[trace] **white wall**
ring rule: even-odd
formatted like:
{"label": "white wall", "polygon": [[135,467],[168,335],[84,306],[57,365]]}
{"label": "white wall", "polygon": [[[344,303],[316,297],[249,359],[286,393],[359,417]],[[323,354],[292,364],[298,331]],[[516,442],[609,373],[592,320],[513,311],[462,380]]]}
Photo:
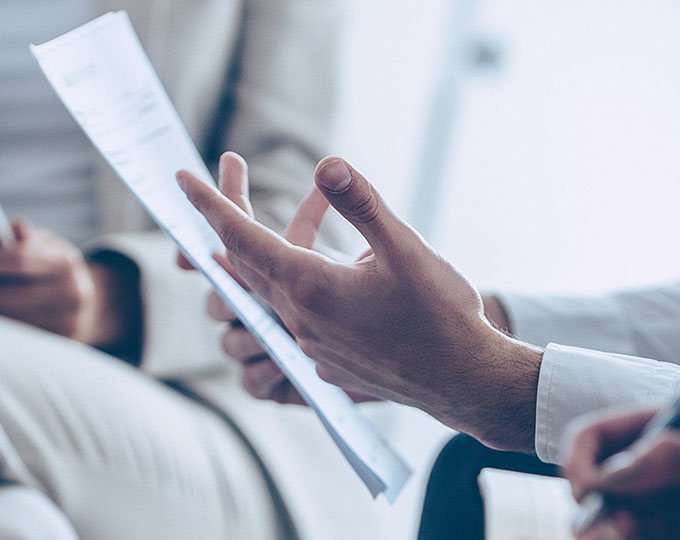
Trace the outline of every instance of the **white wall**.
{"label": "white wall", "polygon": [[345,43],[346,51],[343,74],[343,100],[339,122],[340,141],[337,151],[349,159],[378,186],[395,209],[405,213],[409,210],[407,198],[411,180],[417,169],[422,133],[424,129],[432,92],[432,84],[442,63],[443,27],[448,11],[449,0],[349,0],[349,22]]}
{"label": "white wall", "polygon": [[[680,276],[680,213],[677,209],[680,198],[680,1],[670,0],[489,0],[480,3],[478,28],[504,46],[501,72],[475,75],[468,81],[449,156],[446,190],[441,197],[434,243],[481,287],[574,291],[640,283]],[[355,0],[345,80],[346,92],[340,150],[356,162],[386,194],[393,206],[405,216],[410,210],[408,197],[420,150],[419,143],[437,69],[441,67],[442,34],[447,0]]]}

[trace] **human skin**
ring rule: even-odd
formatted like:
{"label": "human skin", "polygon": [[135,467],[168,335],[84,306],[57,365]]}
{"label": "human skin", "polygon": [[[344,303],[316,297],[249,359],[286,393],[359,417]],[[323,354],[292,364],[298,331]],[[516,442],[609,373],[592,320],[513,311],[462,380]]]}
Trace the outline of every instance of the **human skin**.
{"label": "human skin", "polygon": [[570,480],[575,498],[579,501],[594,491],[603,492],[618,499],[618,509],[608,518],[582,534],[578,540],[635,540],[640,539],[669,540],[680,537],[680,435],[674,431],[665,432],[640,451],[623,452],[616,459],[607,462],[607,458],[625,449],[640,436],[641,432],[657,411],[656,408],[638,411],[600,415],[594,419],[580,420],[579,425],[574,427],[565,462],[564,475]]}
{"label": "human skin", "polygon": [[131,326],[136,320],[133,312],[138,308],[133,299],[139,295],[134,277],[129,275],[128,269],[109,261],[87,261],[80,250],[68,241],[51,232],[17,219],[11,223],[16,240],[11,246],[0,248],[0,315],[18,320],[96,347],[109,348],[129,340],[139,330]]}
{"label": "human skin", "polygon": [[[237,155],[225,156],[220,182],[222,192],[185,171],[178,172],[178,181],[192,203],[204,214],[225,244],[227,255],[215,259],[273,306],[304,352],[317,362],[317,371],[323,379],[356,393],[391,400],[421,408],[449,426],[468,433],[495,448],[531,452],[534,445],[535,401],[542,351],[513,339],[493,326],[484,315],[482,299],[472,284],[410,227],[391,212],[374,188],[354,169],[340,158],[326,158],[318,165],[315,175],[316,185],[292,221],[299,230],[291,240],[277,235],[253,219],[247,199],[247,166]],[[355,263],[338,263],[310,248],[328,203],[359,230],[372,248]],[[221,309],[213,303],[211,312]]]}
{"label": "human skin", "polygon": [[[211,291],[206,302],[206,310],[213,319],[227,324],[226,329],[221,338],[221,346],[227,356],[238,363],[240,367],[242,387],[255,398],[266,400],[270,400],[283,404],[305,404],[304,400],[278,367],[269,357],[257,340],[243,326],[233,312],[217,293]],[[496,327],[506,332],[510,332],[509,322],[503,306],[494,295],[483,296],[483,304],[486,317]],[[352,397],[356,402],[375,400],[371,396],[354,393]],[[287,233],[283,235],[293,244],[299,245],[294,234]],[[180,254],[179,265],[188,270],[192,268]],[[229,264],[225,257],[222,265],[229,269]],[[237,271],[230,269],[232,276],[238,277]]]}

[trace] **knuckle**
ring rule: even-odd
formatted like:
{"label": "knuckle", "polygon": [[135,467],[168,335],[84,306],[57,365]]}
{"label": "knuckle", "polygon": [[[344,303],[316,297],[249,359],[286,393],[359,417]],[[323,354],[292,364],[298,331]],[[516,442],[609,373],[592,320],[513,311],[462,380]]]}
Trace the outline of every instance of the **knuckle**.
{"label": "knuckle", "polygon": [[369,223],[375,221],[379,214],[380,204],[379,199],[373,188],[369,187],[346,211],[352,217],[353,221],[361,223]]}
{"label": "knuckle", "polygon": [[297,340],[298,345],[304,354],[310,358],[314,358],[315,354],[315,349],[311,341],[305,338],[301,338]]}
{"label": "knuckle", "polygon": [[231,253],[238,254],[239,239],[234,226],[226,221],[221,221],[216,227],[216,231],[227,250]]}
{"label": "knuckle", "polygon": [[235,264],[233,259],[230,255],[238,257],[241,252],[242,238],[242,232],[243,226],[249,222],[250,218],[246,216],[240,216],[236,219],[223,219],[214,227],[227,251],[227,259],[233,264]]}

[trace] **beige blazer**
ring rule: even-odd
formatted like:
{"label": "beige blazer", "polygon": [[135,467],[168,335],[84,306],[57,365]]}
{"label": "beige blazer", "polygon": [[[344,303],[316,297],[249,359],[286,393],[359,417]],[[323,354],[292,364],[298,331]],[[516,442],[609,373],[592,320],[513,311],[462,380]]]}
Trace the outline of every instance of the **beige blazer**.
{"label": "beige blazer", "polygon": [[[134,0],[103,0],[102,12],[126,8],[155,67],[188,130],[209,164],[214,164],[222,151],[229,149],[241,153],[249,163],[252,202],[259,219],[280,232],[311,185],[314,164],[329,151],[336,93],[336,62],[343,1],[335,0],[156,0],[145,2]],[[144,314],[143,367],[158,375],[173,375],[218,364],[225,362],[216,345],[219,328],[203,315],[207,284],[201,277],[178,270],[174,263],[175,246],[159,232],[155,228],[142,208],[129,194],[102,160],[98,177],[100,212],[106,236],[95,241],[93,249],[115,249],[133,258],[140,267]],[[324,242],[331,247],[343,247],[345,234],[338,221],[324,230]]]}
{"label": "beige blazer", "polygon": [[[249,162],[252,201],[259,219],[279,231],[292,214],[297,203],[311,186],[314,165],[332,146],[331,139],[336,88],[338,47],[345,1],[341,0],[105,0],[103,10],[127,9],[147,51],[187,127],[209,162],[214,160],[222,150],[231,149],[243,154]],[[174,376],[189,380],[196,391],[221,405],[241,428],[266,463],[292,513],[302,538],[331,540],[409,537],[419,505],[420,483],[415,480],[396,508],[374,503],[311,411],[301,407],[285,407],[249,398],[241,388],[218,344],[223,327],[204,316],[208,285],[201,276],[176,269],[174,245],[158,232],[141,232],[152,227],[143,211],[124,191],[107,166],[102,165],[100,177],[101,210],[109,235],[97,241],[98,248],[114,248],[132,257],[140,267],[145,326],[142,369],[156,375]],[[322,239],[327,246],[343,248],[353,244],[347,228],[332,220]],[[389,414],[380,409],[381,424],[387,435],[402,433],[401,427],[420,425],[412,417]],[[403,442],[437,440],[409,431]],[[420,447],[410,457],[428,458]]]}
{"label": "beige blazer", "polygon": [[[242,153],[249,162],[254,203],[272,225],[281,225],[290,215],[292,208],[309,186],[311,171],[316,161],[329,150],[336,92],[337,39],[343,1],[337,0],[133,0],[102,0],[102,11],[125,9],[130,15],[136,30],[171,98],[194,140],[209,161],[215,160],[220,152],[229,149]],[[102,162],[99,178],[100,202],[104,227],[107,232],[136,231],[150,228],[152,224],[141,208],[125,191],[106,164]]]}
{"label": "beige blazer", "polygon": [[[314,165],[330,148],[335,94],[337,46],[343,2],[339,0],[105,0],[103,11],[126,8],[148,53],[188,129],[209,163],[227,148],[241,153],[249,162],[252,201],[259,219],[280,231],[311,184]],[[188,382],[197,392],[220,405],[246,435],[264,461],[284,499],[302,539],[391,538],[381,521],[386,515],[377,514],[371,499],[311,410],[256,401],[245,394],[218,344],[225,327],[205,317],[205,299],[209,290],[207,282],[198,274],[180,271],[175,265],[175,247],[152,224],[104,163],[100,170],[100,208],[108,234],[96,241],[93,249],[114,249],[134,259],[140,269],[144,317],[143,370],[157,376],[171,376]],[[325,244],[341,247],[344,236],[337,224],[326,230]]]}

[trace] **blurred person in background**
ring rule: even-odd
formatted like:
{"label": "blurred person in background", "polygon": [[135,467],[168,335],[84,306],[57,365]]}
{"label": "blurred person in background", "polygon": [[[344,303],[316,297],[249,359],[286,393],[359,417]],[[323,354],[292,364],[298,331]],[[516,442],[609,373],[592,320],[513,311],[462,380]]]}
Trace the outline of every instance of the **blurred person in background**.
{"label": "blurred person in background", "polygon": [[[285,503],[257,451],[229,415],[184,388],[181,381],[210,381],[214,393],[238,392],[222,383],[232,379],[217,350],[218,328],[206,320],[204,301],[208,288],[202,277],[181,272],[174,264],[174,246],[154,225],[102,161],[46,83],[27,47],[50,39],[110,10],[126,9],[177,109],[210,166],[217,167],[218,148],[233,148],[249,158],[253,206],[261,219],[280,231],[303,194],[315,164],[329,144],[334,97],[334,77],[341,2],[334,0],[164,0],[152,2],[93,0],[0,0],[0,119],[0,203],[12,217],[17,244],[0,249],[0,481],[0,535],[4,538],[294,538],[297,534]],[[342,237],[331,226],[323,237],[326,246],[342,247]],[[145,375],[173,379],[174,391]]]}
{"label": "blurred person in background", "polygon": [[[680,433],[674,430],[667,430],[651,443],[625,457],[625,450],[637,439],[659,409],[609,412],[582,419],[577,424],[578,428],[570,443],[565,464],[564,475],[570,480],[574,496],[580,501],[593,492],[605,493],[617,501],[617,508],[608,517],[579,536],[579,540],[635,540],[639,539],[674,540],[680,536]],[[606,458],[618,453],[617,460],[605,467]]]}

